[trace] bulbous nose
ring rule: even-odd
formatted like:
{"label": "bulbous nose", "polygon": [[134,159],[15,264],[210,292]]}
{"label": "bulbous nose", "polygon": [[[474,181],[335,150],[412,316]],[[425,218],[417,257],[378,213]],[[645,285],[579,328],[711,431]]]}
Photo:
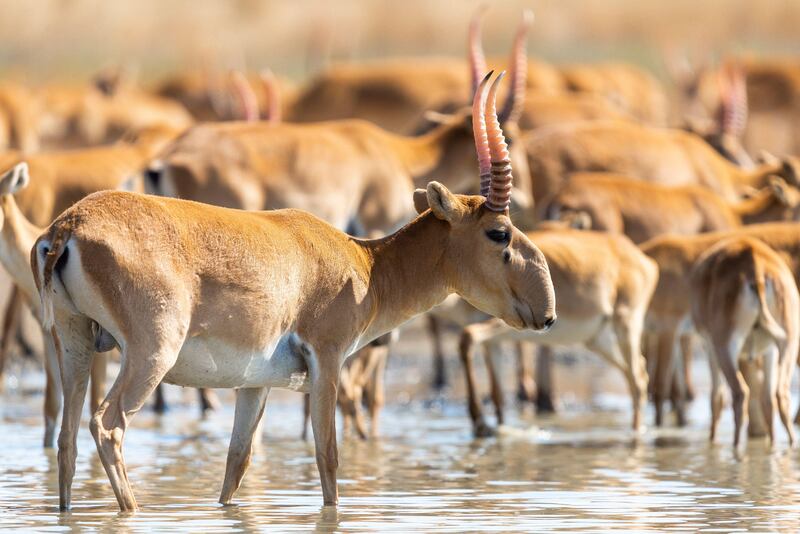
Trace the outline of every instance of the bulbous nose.
{"label": "bulbous nose", "polygon": [[556,321],[557,318],[556,315],[552,315],[548,317],[547,317],[545,321],[544,322],[544,328],[545,330],[549,330],[553,325]]}

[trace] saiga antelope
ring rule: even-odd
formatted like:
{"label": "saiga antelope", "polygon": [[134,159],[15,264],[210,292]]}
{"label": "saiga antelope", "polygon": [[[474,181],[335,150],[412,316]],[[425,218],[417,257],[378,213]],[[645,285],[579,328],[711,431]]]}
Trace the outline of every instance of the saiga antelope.
{"label": "saiga antelope", "polygon": [[707,341],[711,365],[712,385],[711,401],[712,413],[710,440],[714,440],[722,406],[720,371],[732,391],[735,426],[734,433],[734,448],[738,447],[742,427],[747,418],[745,407],[748,403],[749,389],[738,367],[739,359],[763,358],[764,378],[761,403],[770,441],[774,443],[773,423],[775,407],[789,436],[790,445],[794,442],[794,433],[790,419],[790,382],[797,357],[800,338],[800,297],[791,271],[781,257],[761,241],[750,237],[736,236],[721,241],[704,253],[693,268],[690,279],[692,320],[695,326]]}
{"label": "saiga antelope", "polygon": [[372,241],[352,238],[303,211],[244,212],[173,199],[107,191],[86,198],[62,214],[32,248],[31,263],[43,305],[45,323],[51,326],[61,363],[65,405],[59,444],[60,509],[69,509],[75,464],[77,432],[94,339],[119,345],[124,355],[119,377],[89,425],[121,510],[137,509],[122,455],[122,441],[130,419],[161,380],[187,386],[238,388],[234,427],[220,502],[228,504],[239,485],[250,458],[253,435],[271,386],[311,392],[311,414],[325,505],[337,504],[336,469],[338,465],[334,414],[340,368],[350,353],[456,292],[477,307],[519,328],[547,329],[555,320],[555,299],[545,257],[512,223],[507,215],[511,192],[511,167],[494,105],[498,76],[487,95],[488,74],[476,94],[474,122],[483,196],[455,195],[436,181],[414,194],[420,216],[393,235]]}
{"label": "saiga antelope", "polygon": [[697,135],[680,130],[653,128],[626,121],[586,121],[528,132],[522,141],[527,154],[534,198],[539,202],[558,190],[567,176],[574,172],[593,171],[618,173],[665,185],[701,185],[732,201],[738,200],[743,192],[751,188],[762,188],[767,182],[770,175],[777,174],[793,185],[798,185],[797,175],[791,159],[785,161],[783,165],[763,164],[751,170],[741,168],[728,161]]}
{"label": "saiga antelope", "polygon": [[[779,253],[794,274],[796,283],[800,283],[800,224],[786,222],[748,225],[731,231],[700,234],[695,236],[665,235],[654,238],[642,244],[641,249],[659,264],[659,281],[647,315],[648,330],[658,332],[658,344],[656,352],[655,373],[651,379],[655,381],[654,396],[656,411],[656,423],[660,424],[663,419],[663,404],[673,384],[673,373],[682,366],[683,360],[677,357],[679,338],[685,340],[692,331],[690,294],[691,290],[689,283],[692,268],[703,253],[722,239],[734,236],[744,236],[756,238]],[[679,423],[684,422],[683,388],[688,385],[679,372],[675,377],[679,390],[675,406]],[[691,355],[683,340],[681,348],[684,352],[684,359]]]}
{"label": "saiga antelope", "polygon": [[750,198],[731,203],[703,187],[690,185],[673,187],[637,180],[627,176],[610,173],[597,173],[583,172],[573,174],[556,193],[538,207],[544,219],[555,220],[584,212],[589,218],[591,229],[625,234],[636,243],[642,243],[659,235],[668,233],[686,235],[733,229],[743,224],[796,219],[800,217],[800,191],[776,176],[770,178],[769,184]]}
{"label": "saiga antelope", "polygon": [[[527,233],[528,237],[536,242],[546,258],[557,297],[559,321],[550,331],[543,333],[530,330],[514,330],[500,320],[492,319],[465,327],[460,342],[460,353],[467,381],[468,405],[476,436],[488,436],[493,432],[484,420],[476,388],[472,360],[475,345],[483,345],[487,359],[487,367],[492,370],[492,356],[494,345],[503,340],[528,341],[547,346],[582,344],[605,359],[624,374],[631,398],[633,411],[632,428],[639,429],[647,388],[647,373],[640,346],[646,312],[658,279],[658,269],[655,262],[646,256],[625,236],[567,229]],[[503,390],[496,374],[490,373],[493,400],[499,423],[503,422]]]}

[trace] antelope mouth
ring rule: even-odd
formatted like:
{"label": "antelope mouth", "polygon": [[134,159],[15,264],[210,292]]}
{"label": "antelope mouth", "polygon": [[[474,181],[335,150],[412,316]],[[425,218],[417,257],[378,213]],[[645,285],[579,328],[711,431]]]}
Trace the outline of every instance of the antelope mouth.
{"label": "antelope mouth", "polygon": [[529,306],[515,301],[514,309],[522,329],[540,330],[542,328],[536,324],[533,314]]}

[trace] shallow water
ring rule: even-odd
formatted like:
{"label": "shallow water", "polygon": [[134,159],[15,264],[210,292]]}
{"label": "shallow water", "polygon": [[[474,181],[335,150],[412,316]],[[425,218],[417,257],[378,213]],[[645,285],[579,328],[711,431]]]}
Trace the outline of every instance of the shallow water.
{"label": "shallow water", "polygon": [[[796,531],[800,526],[800,484],[798,450],[789,449],[779,428],[780,441],[771,451],[763,440],[752,440],[737,459],[730,444],[730,413],[724,416],[718,445],[707,443],[707,397],[693,403],[690,428],[649,429],[638,435],[628,430],[630,416],[625,398],[614,393],[592,396],[591,405],[570,404],[558,416],[540,417],[510,409],[510,420],[495,439],[472,439],[464,405],[453,396],[448,400],[424,400],[421,392],[405,403],[397,384],[412,382],[428,368],[398,363],[390,366],[390,402],[383,416],[383,438],[365,443],[351,437],[340,439],[339,510],[323,508],[312,443],[301,442],[299,396],[281,393],[269,400],[264,440],[231,507],[217,504],[233,413],[230,403],[203,421],[198,419],[195,405],[178,403],[162,418],[145,409],[136,417],[126,437],[125,452],[129,473],[141,510],[134,515],[120,514],[84,420],[79,437],[79,452],[71,513],[58,513],[56,452],[39,449],[41,431],[38,407],[41,398],[16,391],[4,395],[0,412],[0,529],[186,531],[259,530],[375,531],[380,530],[442,532],[483,531],[619,530]],[[596,372],[603,365],[590,361],[588,375],[607,384],[611,375]]]}

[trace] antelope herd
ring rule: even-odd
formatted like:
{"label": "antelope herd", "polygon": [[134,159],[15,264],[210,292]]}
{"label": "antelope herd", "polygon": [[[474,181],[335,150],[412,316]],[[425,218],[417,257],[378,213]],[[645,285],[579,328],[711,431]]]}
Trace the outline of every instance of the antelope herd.
{"label": "antelope herd", "polygon": [[[749,435],[766,434],[772,443],[775,411],[794,444],[790,384],[800,348],[800,160],[796,160],[800,62],[731,56],[692,72],[674,73],[672,87],[632,64],[616,63],[557,65],[527,57],[526,36],[533,18],[526,12],[513,36],[509,61],[487,61],[481,45],[482,9],[467,28],[467,60],[414,58],[331,65],[301,86],[264,71],[184,71],[145,88],[122,70],[106,70],[84,85],[50,83],[35,88],[9,82],[0,85],[0,260],[13,286],[3,322],[0,368],[21,351],[25,305],[39,322],[45,352],[44,447],[53,447],[59,411],[63,410],[57,443],[60,509],[70,509],[82,409],[92,377],[89,427],[121,511],[137,510],[122,451],[129,423],[162,382],[198,388],[204,411],[219,404],[210,388],[235,389],[235,414],[220,502],[230,504],[245,475],[271,387],[305,392],[325,506],[338,504],[336,406],[362,439],[377,436],[387,358],[404,322],[426,312],[433,341],[435,388],[446,386],[444,328],[457,327],[473,433],[480,438],[496,433],[482,412],[474,355],[481,348],[498,425],[505,421],[505,396],[497,359],[501,344],[512,340],[518,350],[517,395],[552,410],[550,362],[554,348],[581,344],[621,371],[630,396],[634,432],[641,432],[649,394],[655,406],[655,425],[666,424],[665,402],[670,401],[679,425],[686,424],[686,403],[695,395],[690,366],[695,357],[707,358],[711,375],[711,441],[715,436],[724,401],[722,377],[731,391],[737,448],[750,417]],[[106,352],[119,352],[119,375],[106,393]],[[540,348],[534,377],[522,347],[529,342]],[[368,406],[372,430],[367,433],[362,403]]]}

